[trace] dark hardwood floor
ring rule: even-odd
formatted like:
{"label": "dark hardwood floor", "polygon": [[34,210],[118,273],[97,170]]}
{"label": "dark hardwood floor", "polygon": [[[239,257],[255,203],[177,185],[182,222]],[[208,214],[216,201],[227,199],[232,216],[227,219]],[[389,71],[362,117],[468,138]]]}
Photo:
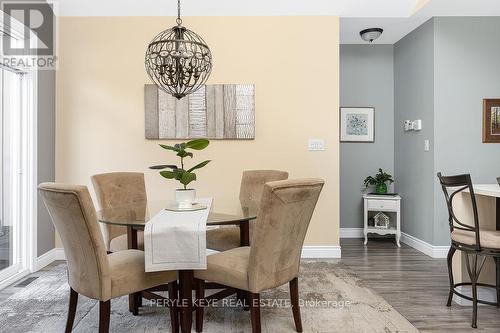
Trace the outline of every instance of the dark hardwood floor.
{"label": "dark hardwood floor", "polygon": [[393,240],[383,239],[370,239],[367,246],[363,246],[363,239],[341,239],[342,262],[347,265],[353,270],[417,328],[423,332],[500,332],[500,308],[489,306],[479,306],[478,311],[478,329],[472,329],[470,325],[472,313],[472,308],[468,306],[460,306],[454,302],[450,308],[446,306],[449,285],[445,259],[433,259],[414,249],[404,244],[398,249]]}

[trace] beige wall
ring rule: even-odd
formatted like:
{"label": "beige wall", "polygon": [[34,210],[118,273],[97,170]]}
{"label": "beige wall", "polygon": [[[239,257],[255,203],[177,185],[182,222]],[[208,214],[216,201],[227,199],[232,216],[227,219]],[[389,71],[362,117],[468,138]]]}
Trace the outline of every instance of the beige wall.
{"label": "beige wall", "polygon": [[[213,52],[214,66],[209,83],[254,83],[256,87],[256,139],[252,141],[212,141],[208,149],[195,155],[197,160],[212,159],[212,163],[198,173],[199,181],[193,183],[199,194],[215,196],[215,209],[237,198],[241,174],[244,169],[270,168],[288,170],[291,177],[322,177],[326,183],[306,240],[306,245],[339,245],[339,145],[338,140],[339,50],[338,46],[339,26],[337,17],[193,17],[184,19],[185,25],[203,36]],[[144,138],[144,106],[143,85],[150,82],[144,70],[144,52],[148,43],[157,33],[173,24],[174,18],[144,17],[66,17],[60,19],[60,65],[57,75],[56,181],[90,185],[90,176],[95,173],[124,170],[145,172],[149,198],[171,198],[175,184],[162,178],[146,167],[162,162],[174,162],[173,157],[157,146],[158,141],[149,141]],[[307,152],[307,138],[325,138],[326,152]]]}

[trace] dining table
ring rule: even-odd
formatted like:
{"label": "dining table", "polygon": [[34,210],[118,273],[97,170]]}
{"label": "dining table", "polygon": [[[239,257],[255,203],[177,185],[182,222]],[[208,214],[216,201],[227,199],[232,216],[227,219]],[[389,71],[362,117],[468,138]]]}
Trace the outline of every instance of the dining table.
{"label": "dining table", "polygon": [[[100,223],[125,227],[127,231],[127,241],[129,249],[138,249],[138,230],[144,230],[147,222],[153,217],[171,204],[168,200],[150,200],[143,202],[129,203],[125,205],[102,209],[97,212],[97,218]],[[228,226],[238,226],[240,234],[240,246],[250,246],[250,222],[257,220],[258,206],[254,201],[243,201],[237,200],[232,204],[225,204],[223,209],[215,209],[209,213],[206,224],[208,228],[212,228]],[[194,280],[193,270],[187,269],[178,270],[178,293],[179,317],[181,332],[191,332],[192,322],[192,315],[194,310],[192,293]],[[170,284],[164,286],[142,291],[129,296],[129,311],[136,315],[138,314],[138,309],[142,304],[142,299],[156,300],[167,299],[154,292],[168,291],[170,297],[171,293],[177,294],[177,288]],[[232,294],[233,290],[227,288],[226,292],[222,291],[223,298]],[[214,288],[222,288],[225,286],[214,286]],[[239,295],[239,298],[245,296]]]}

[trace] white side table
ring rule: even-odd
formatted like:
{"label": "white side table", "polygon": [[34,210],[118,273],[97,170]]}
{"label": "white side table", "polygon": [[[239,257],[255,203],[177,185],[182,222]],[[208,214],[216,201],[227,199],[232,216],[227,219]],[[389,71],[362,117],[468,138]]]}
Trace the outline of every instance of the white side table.
{"label": "white side table", "polygon": [[[397,246],[400,247],[401,228],[400,225],[400,203],[402,198],[398,195],[379,195],[363,194],[364,204],[364,234],[365,240],[364,244],[366,245],[368,240],[368,233],[373,233],[381,235],[394,234],[396,239]],[[394,214],[391,214],[391,221],[388,229],[381,228],[377,228],[374,226],[368,226],[368,220],[370,216],[370,212],[389,212]],[[395,214],[397,220],[394,222],[392,217]]]}

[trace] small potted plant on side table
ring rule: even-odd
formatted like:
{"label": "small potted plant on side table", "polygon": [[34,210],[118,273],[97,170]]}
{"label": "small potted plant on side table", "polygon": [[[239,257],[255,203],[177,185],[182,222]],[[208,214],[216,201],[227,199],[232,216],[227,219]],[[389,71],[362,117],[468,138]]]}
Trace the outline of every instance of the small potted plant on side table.
{"label": "small potted plant on side table", "polygon": [[196,180],[197,176],[193,171],[201,168],[207,165],[211,160],[206,160],[186,170],[184,159],[187,157],[193,158],[193,153],[187,150],[204,150],[209,144],[209,140],[205,139],[195,139],[190,141],[177,144],[171,146],[160,144],[163,149],[174,152],[180,159],[180,165],[159,165],[151,166],[150,169],[163,170],[159,172],[162,177],[169,179],[174,179],[183,185],[183,188],[177,189],[175,191],[175,196],[177,204],[180,209],[191,208],[196,196],[196,191],[187,187],[191,182]]}
{"label": "small potted plant on side table", "polygon": [[369,176],[364,180],[364,184],[367,189],[370,186],[375,186],[375,193],[378,194],[382,195],[387,194],[387,183],[393,183],[394,181],[392,175],[385,173],[380,167],[379,169],[379,173],[378,173],[373,177],[374,176]]}

